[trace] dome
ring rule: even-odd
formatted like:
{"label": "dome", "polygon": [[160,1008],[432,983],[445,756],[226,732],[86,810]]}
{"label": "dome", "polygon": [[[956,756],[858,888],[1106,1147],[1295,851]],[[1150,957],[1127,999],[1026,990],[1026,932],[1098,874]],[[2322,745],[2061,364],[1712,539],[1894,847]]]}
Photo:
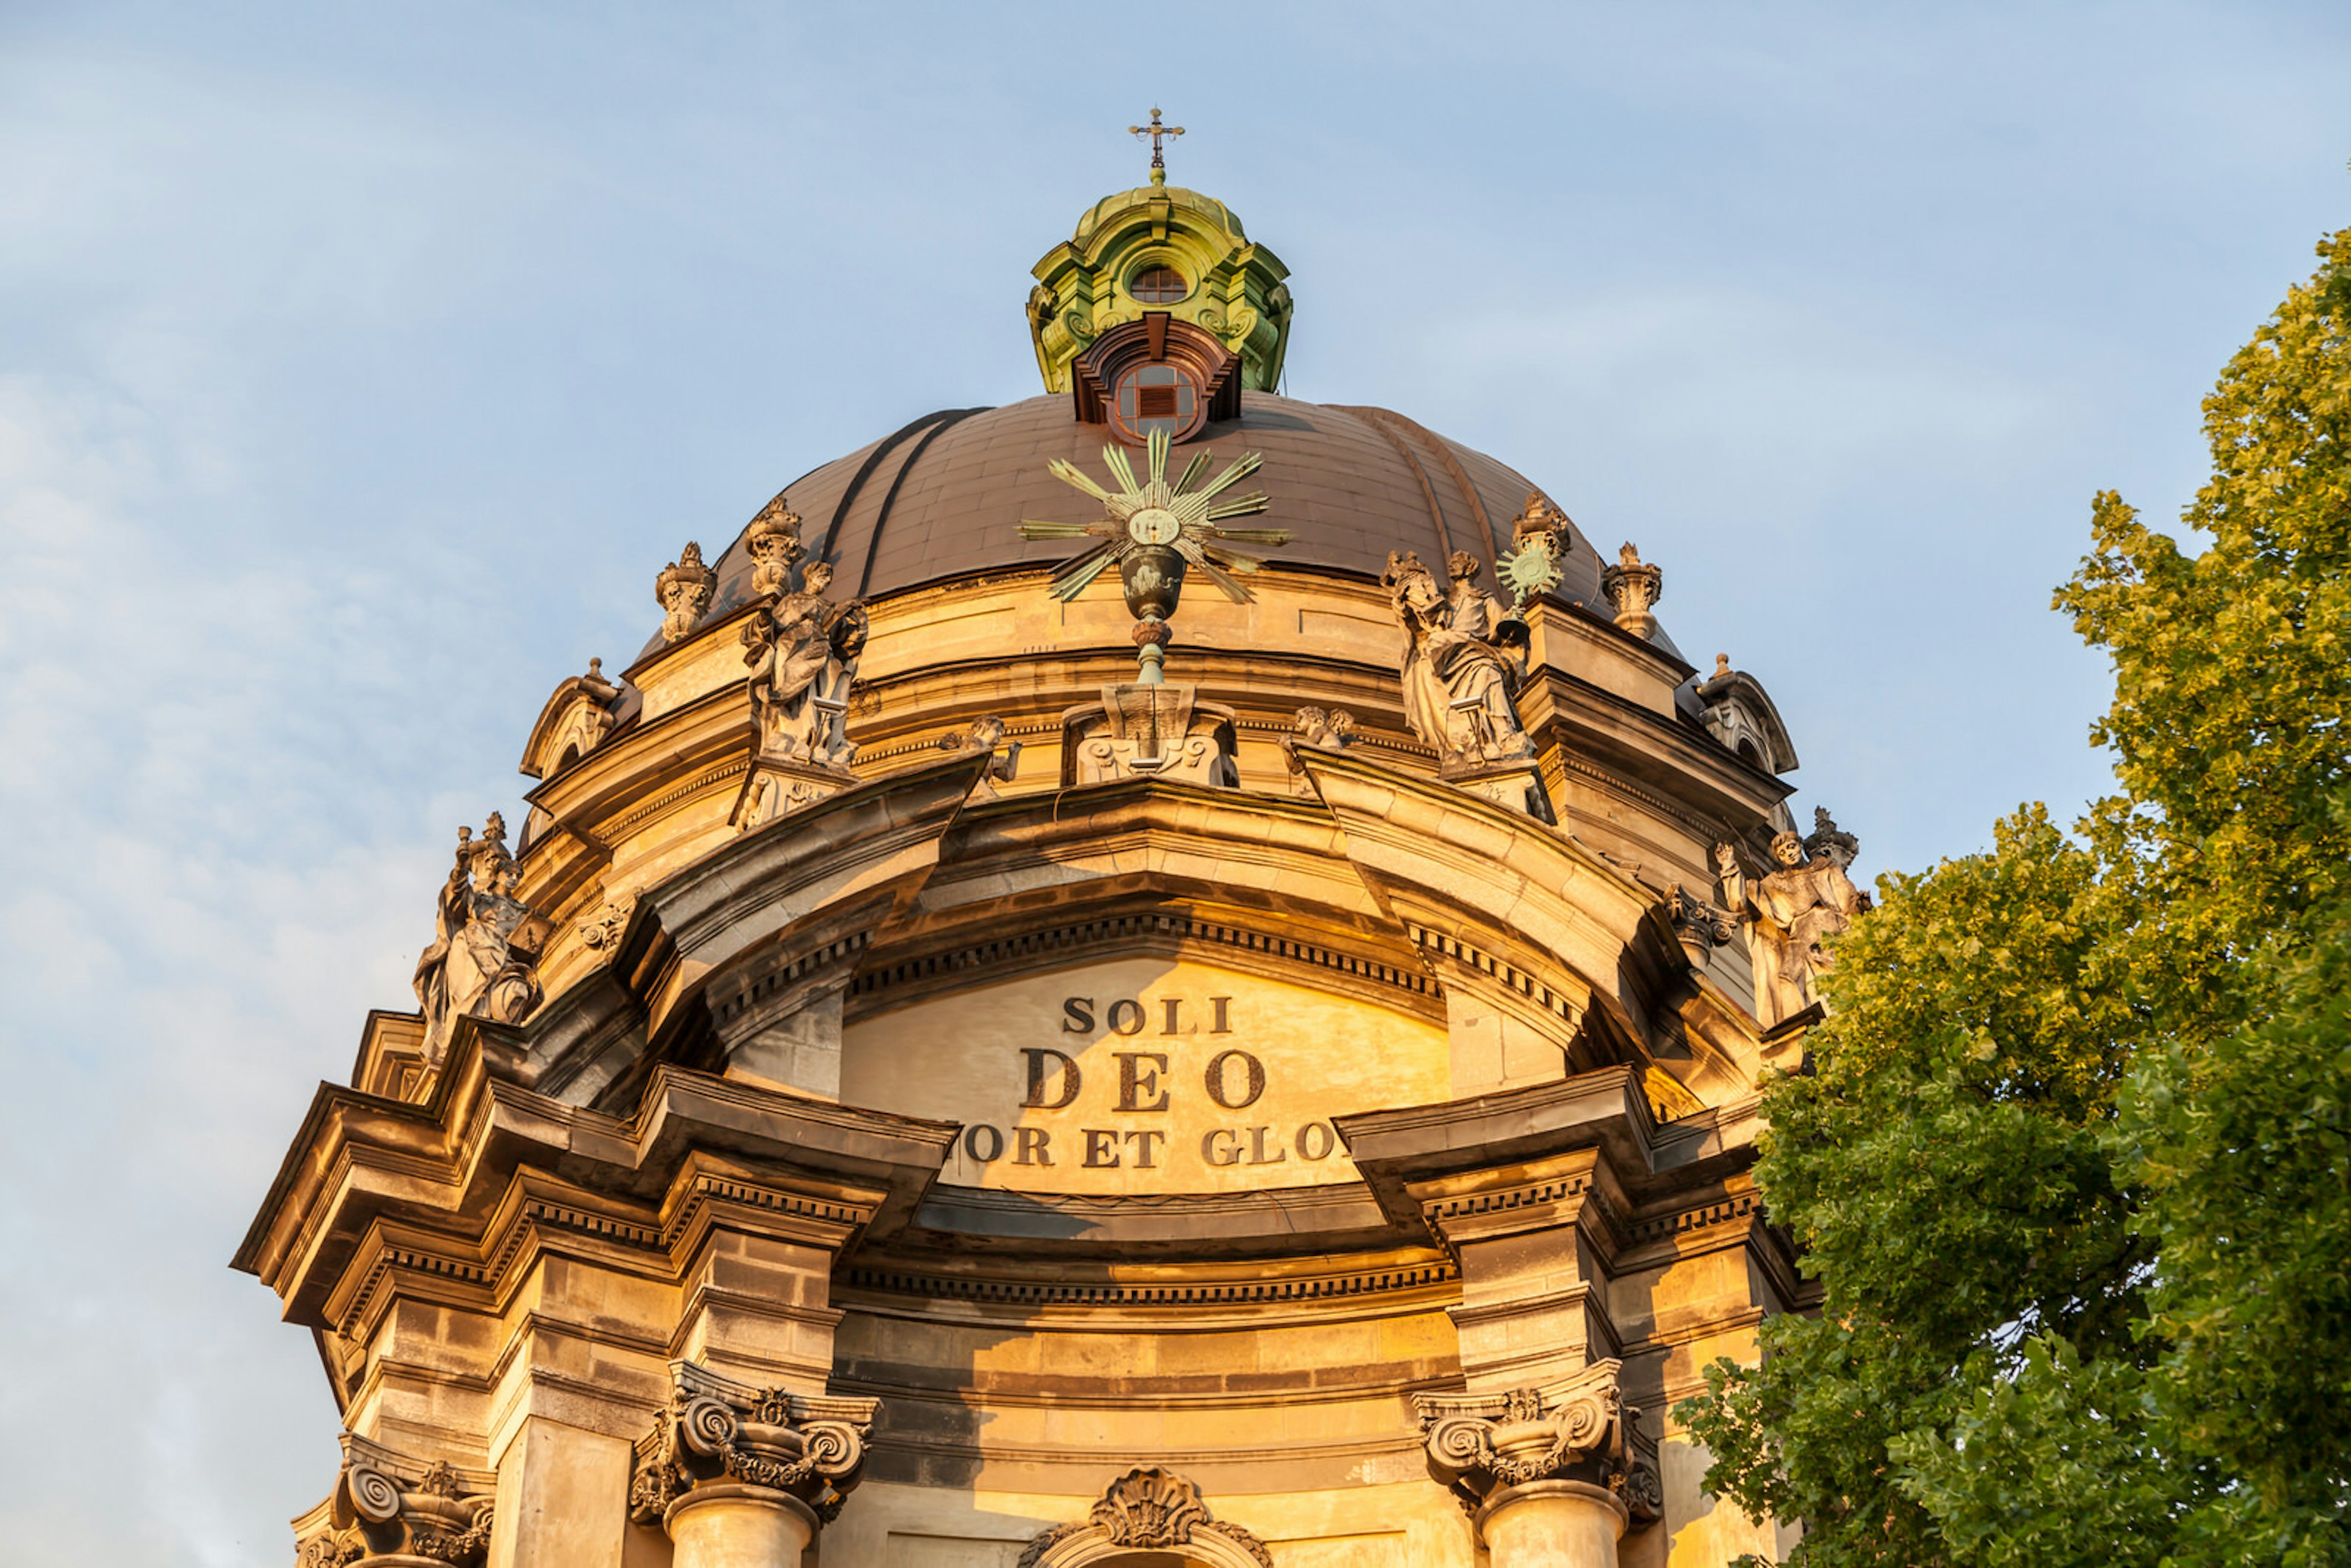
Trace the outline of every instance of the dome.
{"label": "dome", "polygon": [[[864,600],[976,574],[1056,565],[1077,552],[1069,543],[1023,541],[1017,528],[1022,518],[1091,521],[1091,504],[1049,471],[1057,458],[1100,474],[1104,428],[1073,421],[1066,397],[1040,396],[1000,408],[940,411],[814,470],[787,487],[788,505],[800,516],[810,559],[832,564],[840,591]],[[1290,544],[1267,552],[1269,570],[1315,569],[1376,580],[1392,550],[1413,551],[1435,567],[1460,549],[1488,565],[1512,548],[1511,524],[1538,486],[1510,466],[1384,409],[1317,404],[1260,392],[1243,392],[1241,419],[1209,424],[1197,440],[1177,446],[1176,466],[1204,446],[1229,458],[1258,452],[1264,461],[1250,483],[1271,497],[1259,523],[1293,531]],[[1579,532],[1563,559],[1557,598],[1606,617],[1599,556]],[[712,614],[719,617],[751,600],[751,565],[740,534],[720,559]],[[660,651],[658,632],[643,652]]]}
{"label": "dome", "polygon": [[1132,211],[1147,211],[1154,203],[1165,203],[1184,209],[1226,232],[1235,240],[1246,239],[1246,232],[1239,216],[1222,202],[1190,189],[1170,186],[1144,186],[1103,198],[1087,210],[1077,224],[1072,243],[1083,246],[1105,223]]}

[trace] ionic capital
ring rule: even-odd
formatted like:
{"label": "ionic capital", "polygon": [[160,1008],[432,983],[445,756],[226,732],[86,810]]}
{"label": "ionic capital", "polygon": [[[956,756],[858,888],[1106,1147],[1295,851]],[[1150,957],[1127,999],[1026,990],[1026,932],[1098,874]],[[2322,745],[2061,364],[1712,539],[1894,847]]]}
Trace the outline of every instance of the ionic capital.
{"label": "ionic capital", "polygon": [[409,1458],[346,1431],[340,1437],[344,1458],[330,1504],[328,1527],[300,1542],[298,1558],[298,1568],[361,1568],[367,1564],[429,1562],[462,1565],[482,1563],[491,1536],[496,1473]]}
{"label": "ionic capital", "polygon": [[641,1523],[663,1524],[677,1504],[703,1488],[753,1489],[789,1497],[805,1507],[822,1523],[834,1519],[859,1479],[877,1400],[804,1396],[737,1383],[688,1361],[671,1362],[674,1396],[652,1433],[640,1442],[630,1497],[630,1514]]}
{"label": "ionic capital", "polygon": [[1636,1431],[1639,1409],[1622,1405],[1619,1382],[1620,1362],[1613,1359],[1594,1362],[1579,1374],[1541,1385],[1490,1394],[1416,1396],[1415,1403],[1432,1469],[1472,1511],[1489,1511],[1507,1490],[1544,1481],[1575,1481],[1606,1489],[1636,1524],[1656,1519],[1662,1500],[1652,1445]]}

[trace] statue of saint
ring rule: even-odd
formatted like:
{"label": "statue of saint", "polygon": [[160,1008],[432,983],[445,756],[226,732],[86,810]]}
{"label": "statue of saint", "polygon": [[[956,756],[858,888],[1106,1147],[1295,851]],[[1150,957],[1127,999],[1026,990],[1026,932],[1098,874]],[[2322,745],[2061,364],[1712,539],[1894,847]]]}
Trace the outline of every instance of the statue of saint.
{"label": "statue of saint", "polygon": [[1448,762],[1489,762],[1531,756],[1532,747],[1520,724],[1511,697],[1523,673],[1524,649],[1503,640],[1504,623],[1494,601],[1475,586],[1476,559],[1458,552],[1448,563],[1457,579],[1449,596],[1414,552],[1391,552],[1383,580],[1406,638],[1402,662],[1403,706],[1414,732]]}
{"label": "statue of saint", "polygon": [[1747,881],[1732,844],[1717,843],[1714,852],[1724,903],[1748,926],[1757,1017],[1767,1030],[1804,1011],[1818,1000],[1816,978],[1832,966],[1827,939],[1849,928],[1853,915],[1869,906],[1834,854],[1807,858],[1804,842],[1792,831],[1775,835],[1770,849],[1778,867],[1759,881]]}
{"label": "statue of saint", "polygon": [[502,815],[493,812],[477,841],[467,828],[461,828],[455,863],[436,902],[434,940],[421,956],[413,981],[424,1016],[423,1058],[435,1065],[444,1057],[458,1018],[475,1016],[506,1023],[522,1022],[541,998],[535,968],[547,924],[513,896],[519,869],[507,848]]}
{"label": "statue of saint", "polygon": [[742,634],[760,758],[769,760],[798,760],[825,767],[843,768],[855,748],[844,735],[848,695],[871,626],[862,602],[834,603],[827,597],[833,569],[821,560],[805,568],[801,590],[780,595],[768,611],[747,624]]}

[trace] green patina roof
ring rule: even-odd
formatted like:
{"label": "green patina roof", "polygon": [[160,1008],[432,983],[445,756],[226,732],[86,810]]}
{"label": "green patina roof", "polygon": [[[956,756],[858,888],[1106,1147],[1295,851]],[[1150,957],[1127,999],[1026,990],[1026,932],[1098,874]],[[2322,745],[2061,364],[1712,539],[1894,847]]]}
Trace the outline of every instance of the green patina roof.
{"label": "green patina roof", "polygon": [[[1279,386],[1291,307],[1286,268],[1269,248],[1249,240],[1238,216],[1223,203],[1200,193],[1157,183],[1106,196],[1084,211],[1071,239],[1054,246],[1037,263],[1028,312],[1041,373],[1049,391],[1069,390],[1074,362],[1101,333],[1154,309],[1209,332],[1242,361],[1242,386],[1266,392]],[[1180,301],[1155,300],[1147,306],[1127,292],[1134,276],[1152,266],[1167,266],[1186,279],[1191,292]]]}
{"label": "green patina roof", "polygon": [[1107,196],[1092,206],[1079,218],[1071,242],[1081,248],[1105,221],[1129,211],[1147,208],[1153,202],[1165,201],[1189,211],[1223,229],[1235,243],[1245,243],[1247,235],[1241,220],[1228,206],[1210,196],[1182,187],[1150,185]]}

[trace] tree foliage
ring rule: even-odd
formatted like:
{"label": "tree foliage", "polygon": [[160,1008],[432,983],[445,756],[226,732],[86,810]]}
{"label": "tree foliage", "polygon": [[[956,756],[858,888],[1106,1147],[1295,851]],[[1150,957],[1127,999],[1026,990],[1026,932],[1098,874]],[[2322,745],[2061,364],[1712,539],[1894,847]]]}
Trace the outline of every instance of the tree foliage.
{"label": "tree foliage", "polygon": [[1708,1484],[1755,1513],[1804,1521],[1798,1561],[1817,1566],[2351,1563],[2351,230],[2320,246],[2321,267],[2231,362],[2205,409],[2214,471],[2184,519],[2210,543],[2190,556],[2109,493],[2094,505],[2093,549],[2056,602],[2114,662],[2116,698],[2093,737],[2113,749],[2118,789],[2066,835],[2036,806],[1998,825],[1991,851],[1881,882],[1881,904],[1844,938],[1828,991],[1837,1011],[1811,1039],[1812,1072],[1771,1082],[1760,1184],[1823,1291],[1819,1314],[1768,1322],[1760,1369],[1719,1363],[1680,1416],[1716,1456]]}

